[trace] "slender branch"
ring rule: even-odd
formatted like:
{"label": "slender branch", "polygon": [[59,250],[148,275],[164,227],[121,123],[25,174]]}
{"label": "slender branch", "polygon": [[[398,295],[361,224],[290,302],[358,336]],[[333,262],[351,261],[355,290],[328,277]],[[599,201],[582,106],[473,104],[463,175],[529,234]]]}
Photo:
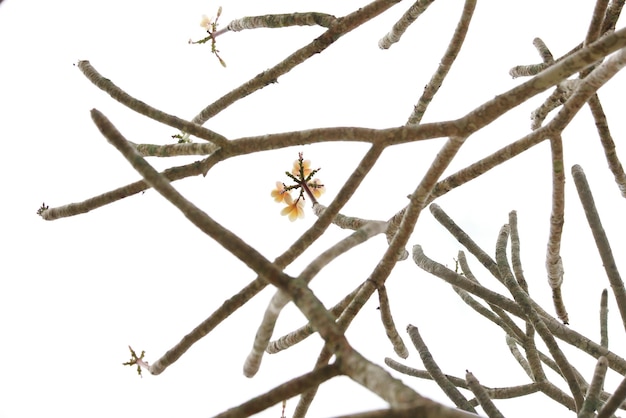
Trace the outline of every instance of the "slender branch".
{"label": "slender branch", "polygon": [[416,125],[420,123],[427,108],[434,96],[439,90],[452,65],[456,59],[465,39],[475,8],[477,0],[466,0],[464,6],[461,17],[458,23],[452,38],[441,60],[437,69],[429,82],[425,87],[423,93],[419,99],[417,104],[408,119],[407,125]]}
{"label": "slender branch", "polygon": [[590,44],[599,38],[602,33],[602,28],[605,17],[608,7],[609,0],[596,0],[596,2],[585,40],[584,45]]}
{"label": "slender branch", "polygon": [[446,406],[427,400],[422,405],[406,409],[391,409],[378,410],[339,416],[335,418],[413,418],[417,417],[424,418],[476,418],[477,415],[460,410],[446,407]]}
{"label": "slender branch", "polygon": [[522,289],[527,293],[529,292],[528,285],[524,275],[521,260],[521,247],[518,229],[517,212],[514,210],[509,213],[509,220],[511,244],[511,259],[514,276]]}
{"label": "slender branch", "polygon": [[[388,357],[384,359],[386,365],[395,370],[406,375],[423,379],[429,380],[433,380],[433,376],[426,370],[421,370],[410,367],[396,361]],[[464,379],[452,375],[444,374],[445,378],[451,382],[456,387],[465,389],[469,389],[469,387]],[[493,389],[488,388],[484,388],[489,391]]]}
{"label": "slender branch", "polygon": [[[490,398],[495,399],[508,399],[525,396],[539,391],[539,386],[534,383],[509,387],[493,388],[482,386]],[[428,380],[433,380],[433,378],[428,371],[412,368],[402,364],[390,358],[385,358],[385,364],[397,371],[406,375]],[[451,375],[445,374],[445,377],[458,388],[469,389],[469,387],[464,379]]]}
{"label": "slender branch", "polygon": [[592,418],[595,412],[602,403],[600,399],[600,394],[602,391],[608,367],[608,363],[606,357],[600,357],[596,364],[591,382],[588,388],[583,406],[577,418]]}
{"label": "slender branch", "polygon": [[551,52],[541,38],[538,37],[533,40],[533,44],[537,50],[542,59],[545,64],[550,64],[550,65],[554,63],[554,58]]}
{"label": "slender branch", "polygon": [[[342,214],[337,214],[333,219],[332,223],[343,229],[357,230],[370,222],[377,222],[372,220],[355,217],[346,216]],[[318,203],[313,204],[313,211],[316,216],[321,216],[324,212],[326,210],[326,206]]]}
{"label": "slender branch", "polygon": [[[544,384],[549,381],[548,380],[542,365],[538,350],[535,343],[535,329],[532,323],[526,322],[526,338],[523,345],[528,363],[531,372],[530,376],[533,381]],[[523,290],[520,285],[519,288]]]}
{"label": "slender branch", "polygon": [[[315,333],[315,330],[311,324],[307,322],[307,324],[269,343],[266,352],[269,354],[274,354],[286,349],[302,341],[314,333]],[[356,289],[351,292],[329,310],[335,318],[339,317],[353,299],[360,288],[360,284]]]}
{"label": "slender branch", "polygon": [[603,289],[601,296],[600,311],[600,343],[603,347],[608,348],[608,344],[609,340],[608,335],[608,293],[607,289]]}
{"label": "slender branch", "polygon": [[435,276],[440,278],[449,283],[465,290],[481,298],[489,303],[491,303],[519,317],[524,317],[522,309],[513,301],[504,296],[492,291],[481,285],[471,281],[429,258],[424,253],[420,244],[413,246],[413,260],[419,267]]}
{"label": "slender branch", "polygon": [[564,272],[562,260],[560,253],[562,233],[564,221],[565,195],[565,181],[562,140],[560,136],[555,136],[550,140],[552,155],[552,211],[550,219],[550,226],[545,265],[548,277],[548,282],[552,290],[553,301],[558,317],[562,320],[564,324],[569,324],[568,315],[562,297],[561,288]]}
{"label": "slender branch", "polygon": [[95,86],[108,93],[112,98],[139,113],[164,124],[181,130],[211,142],[218,146],[223,148],[227,146],[228,142],[226,138],[196,123],[187,121],[154,108],[139,100],[134,98],[117,86],[110,80],[103,77],[89,62],[85,60],[78,63],[78,67],[83,73]]}
{"label": "slender branch", "polygon": [[516,340],[508,335],[506,335],[506,342],[510,352],[515,360],[517,361],[520,366],[528,376],[531,380],[535,381],[534,373],[533,372],[528,361],[521,352],[518,347]]}
{"label": "slender branch", "polygon": [[[146,181],[140,180],[93,197],[83,201],[43,210],[40,214],[43,219],[49,221],[79,215],[115,202],[144,191],[151,187]],[[171,182],[202,174],[202,165],[197,161],[189,164],[174,167],[164,170],[161,174]]]}
{"label": "slender branch", "polygon": [[393,347],[396,354],[402,358],[406,359],[409,354],[405,345],[396,328],[391,312],[390,305],[386,289],[384,285],[377,289],[379,297],[379,307],[381,315],[381,319],[387,336]]}
{"label": "slender branch", "polygon": [[267,286],[268,282],[258,277],[237,293],[222,303],[223,304],[207,318],[186,335],[175,345],[156,361],[150,365],[150,373],[154,375],[160,374],[173,364],[188,350],[198,341],[210,333],[213,329],[256,295]]}
{"label": "slender branch", "polygon": [[393,44],[398,42],[404,33],[408,28],[435,0],[417,0],[403,15],[393,26],[390,32],[387,33],[384,37],[379,40],[378,45],[381,49],[389,49]]}
{"label": "slender branch", "polygon": [[626,0],[612,0],[606,12],[604,20],[602,27],[601,33],[605,33],[614,30],[617,20],[618,20]]}
{"label": "slender branch", "polygon": [[232,21],[228,24],[227,29],[234,32],[241,31],[246,29],[267,28],[279,28],[293,26],[315,26],[317,25],[328,28],[337,22],[337,18],[331,15],[317,12],[307,12],[305,13],[275,14],[271,15],[255,16],[246,17]]}
{"label": "slender branch", "polygon": [[509,75],[514,78],[526,76],[533,76],[538,74],[546,68],[547,68],[555,62],[552,54],[541,38],[537,37],[533,39],[533,44],[537,50],[542,59],[542,63],[529,65],[521,65],[510,68]]}
{"label": "slender branch", "polygon": [[505,418],[502,414],[497,408],[493,402],[490,398],[487,392],[483,387],[475,376],[470,372],[466,370],[466,380],[469,387],[472,392],[489,418]]}
{"label": "slender branch", "polygon": [[[575,410],[576,408],[574,399],[565,393],[556,386],[548,381],[540,363],[537,363],[539,360],[547,365],[560,375],[562,373],[554,361],[537,350],[532,337],[527,337],[524,348],[528,356],[528,361],[522,354],[517,347],[516,343],[512,338],[507,338],[507,344],[512,354],[527,374],[529,378],[533,380],[537,390],[542,392],[552,399],[570,409]],[[577,377],[578,373],[574,370]],[[529,336],[533,334],[529,332]]]}
{"label": "slender branch", "polygon": [[[507,335],[509,335],[521,341],[524,341],[526,337],[522,331],[504,310],[493,304],[489,304],[491,311],[486,308],[476,300],[466,291],[455,286],[453,286],[453,290],[460,296],[462,300],[476,311],[503,329]],[[465,277],[474,282],[480,284],[469,268],[463,252],[459,250],[458,259],[462,273]]]}
{"label": "slender branch", "polygon": [[588,102],[600,139],[609,168],[612,172],[619,189],[622,197],[626,198],[626,174],[617,154],[616,150],[616,146],[609,129],[607,120],[599,99],[596,93]]}
{"label": "slender branch", "polygon": [[341,371],[337,364],[331,364],[316,369],[299,377],[293,379],[280,385],[264,394],[253,398],[238,406],[215,416],[215,418],[235,418],[254,415],[276,404],[282,400],[288,399],[299,394],[332,378],[341,374]]}
{"label": "slender branch", "polygon": [[496,278],[502,282],[496,262],[483,250],[475,243],[467,233],[454,222],[438,204],[433,203],[429,205],[429,207],[431,213],[439,223],[451,233],[471,254],[475,256],[488,271]]}
{"label": "slender branch", "polygon": [[601,222],[590,188],[583,170],[579,165],[572,166],[572,175],[591,230],[608,279],[615,297],[622,320],[623,325],[626,330],[626,289],[620,275],[607,237]]}
{"label": "slender branch", "polygon": [[564,80],[558,84],[556,88],[550,96],[536,109],[531,114],[531,129],[534,130],[540,128],[548,114],[553,110],[561,106],[571,95],[580,82],[580,80]]}
{"label": "slender branch", "polygon": [[219,149],[219,147],[213,143],[178,143],[176,144],[157,145],[155,144],[132,144],[135,148],[142,156],[147,157],[151,156],[158,157],[169,157],[191,155],[210,155]]}
{"label": "slender branch", "polygon": [[445,376],[433,358],[427,346],[421,337],[417,328],[412,325],[408,325],[407,331],[413,343],[418,351],[424,365],[434,380],[453,403],[459,408],[469,412],[476,413],[474,407],[470,405],[468,401],[454,385]]}

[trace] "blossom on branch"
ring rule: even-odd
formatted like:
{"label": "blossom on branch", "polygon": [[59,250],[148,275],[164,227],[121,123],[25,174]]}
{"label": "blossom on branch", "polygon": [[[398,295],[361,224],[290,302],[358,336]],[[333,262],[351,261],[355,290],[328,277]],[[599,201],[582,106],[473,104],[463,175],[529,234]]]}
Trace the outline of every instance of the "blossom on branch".
{"label": "blossom on branch", "polygon": [[222,7],[220,6],[217,12],[217,16],[214,18],[210,18],[205,15],[202,15],[200,26],[205,29],[208,34],[205,38],[197,41],[189,40],[189,44],[203,44],[211,40],[211,51],[216,57],[222,66],[226,68],[226,62],[220,57],[219,52],[216,46],[216,37],[228,30],[227,28],[222,30],[217,30],[219,17],[221,16],[222,11]]}
{"label": "blossom on branch", "polygon": [[320,182],[322,181],[318,179],[314,179],[307,184],[315,198],[319,198],[325,191],[325,186]]}
{"label": "blossom on branch", "polygon": [[299,218],[301,219],[304,218],[304,200],[302,196],[299,197],[294,201],[290,194],[286,193],[284,195],[284,201],[289,205],[281,210],[281,215],[288,216],[289,220],[293,222],[294,221]]}
{"label": "blossom on branch", "polygon": [[[275,189],[271,191],[271,195],[274,200],[279,203],[284,202],[288,206],[282,209],[281,214],[289,216],[290,221],[295,221],[296,219],[304,217],[304,207],[305,195],[310,199],[313,205],[317,203],[317,199],[325,192],[325,188],[319,179],[313,179],[313,177],[320,169],[311,170],[311,161],[303,159],[303,154],[299,152],[299,158],[293,164],[291,172],[287,171],[284,173],[295,183],[288,186],[284,182],[277,181]],[[294,200],[289,191],[299,189],[299,196]]]}
{"label": "blossom on branch", "polygon": [[[310,167],[311,163],[310,160],[295,160],[293,164],[293,167],[291,172],[294,176],[298,176],[303,175],[304,178],[306,178],[311,174],[312,170]],[[302,173],[301,172],[302,169]]]}
{"label": "blossom on branch", "polygon": [[271,195],[274,199],[276,202],[280,203],[284,201],[286,196],[290,196],[291,197],[287,191],[286,192],[284,183],[277,181],[276,183],[276,187],[275,189],[271,191]]}

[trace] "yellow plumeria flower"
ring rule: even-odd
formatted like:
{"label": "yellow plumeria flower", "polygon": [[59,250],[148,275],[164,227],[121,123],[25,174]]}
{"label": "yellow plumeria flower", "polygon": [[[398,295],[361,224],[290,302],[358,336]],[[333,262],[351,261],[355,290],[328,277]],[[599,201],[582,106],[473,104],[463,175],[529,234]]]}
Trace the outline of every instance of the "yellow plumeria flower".
{"label": "yellow plumeria flower", "polygon": [[[302,165],[304,176],[305,179],[312,171],[311,167],[310,169],[311,161],[309,160],[304,160],[303,162],[302,160]],[[293,164],[292,172],[291,173],[295,176],[299,176],[300,174],[300,162],[299,160],[295,160]]]}
{"label": "yellow plumeria flower", "polygon": [[274,199],[275,201],[279,203],[284,201],[286,197],[290,194],[286,192],[284,188],[284,184],[281,182],[277,181],[276,183],[276,187],[275,189],[271,191],[271,195]]}
{"label": "yellow plumeria flower", "polygon": [[315,198],[319,198],[325,191],[325,188],[319,179],[316,178],[309,182],[308,185],[311,191]]}
{"label": "yellow plumeria flower", "polygon": [[290,221],[292,222],[299,218],[301,219],[304,218],[304,199],[299,198],[294,202],[290,194],[286,193],[284,195],[284,201],[289,205],[281,210],[281,215],[285,216],[286,215],[288,216]]}

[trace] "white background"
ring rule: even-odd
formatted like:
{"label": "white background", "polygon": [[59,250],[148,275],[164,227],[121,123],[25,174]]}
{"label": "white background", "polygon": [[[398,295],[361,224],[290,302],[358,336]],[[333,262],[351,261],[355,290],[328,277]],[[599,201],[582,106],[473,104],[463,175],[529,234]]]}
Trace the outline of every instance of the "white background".
{"label": "white background", "polygon": [[[311,369],[322,343],[317,336],[281,354],[266,357],[256,378],[244,379],[241,369],[263,311],[273,292],[268,288],[214,330],[161,375],[140,377],[121,363],[128,360],[128,343],[154,361],[256,275],[187,222],[182,215],[152,190],[80,216],[47,222],[34,214],[43,201],[52,207],[79,201],[139,179],[137,174],[97,131],[88,113],[94,107],[103,112],[130,141],[165,144],[176,131],[132,112],[89,83],[73,64],[83,58],[130,94],[169,113],[190,119],[202,108],[319,36],[325,29],[314,27],[257,30],[225,34],[217,44],[228,67],[222,68],[207,46],[188,46],[187,41],[205,36],[198,24],[202,14],[213,15],[220,4],[203,1],[4,1],[0,6],[0,110],[2,198],[0,217],[0,417],[65,416],[209,417]],[[367,23],[269,86],[219,113],[205,125],[229,138],[325,126],[389,127],[403,125],[444,52],[462,10],[461,0],[439,0],[388,51],[379,50],[377,42],[411,3],[403,2],[373,22]],[[463,50],[423,122],[454,119],[521,82],[507,75],[511,67],[540,61],[531,41],[539,35],[558,58],[584,39],[594,2],[555,1],[479,2]],[[328,204],[368,147],[357,143],[328,143],[262,153],[221,162],[205,176],[175,182],[177,189],[272,260],[283,252],[314,220],[308,207],[305,219],[291,224],[268,195],[301,150],[312,161],[328,190],[320,202]],[[403,338],[406,324],[416,325],[445,373],[462,377],[467,368],[490,388],[530,382],[508,353],[503,334],[464,305],[449,286],[421,271],[410,259],[398,264],[387,283],[395,320]],[[550,217],[551,168],[549,144],[543,144],[436,201],[492,255],[497,233],[513,208],[518,211],[524,268],[532,295],[551,312],[551,299],[543,266]],[[575,163],[584,167],[619,265],[624,270],[623,201],[608,169],[587,107],[564,133],[567,193],[563,254],[566,272],[563,292],[572,328],[597,340],[600,291],[608,285],[568,170]],[[389,148],[342,213],[352,216],[385,220],[402,208],[442,143],[441,139]],[[329,266],[311,286],[329,307],[368,276],[385,249],[384,237],[377,237]],[[546,97],[543,93],[469,139],[446,175],[529,133],[530,113]],[[386,407],[382,400],[341,377],[320,389],[309,416],[329,416]],[[314,10],[341,16],[366,3],[357,1],[240,1],[223,2],[222,27],[233,19],[248,15]],[[377,300],[372,300],[358,316],[347,336],[356,349],[380,365],[386,356],[396,358],[380,324]],[[409,246],[419,243],[436,261],[453,266],[459,246],[424,210]],[[624,158],[622,139],[626,131],[620,99],[625,80],[621,73],[599,92],[620,154]],[[507,416],[565,414],[566,410],[538,394],[521,400],[496,402]],[[308,261],[348,233],[332,225],[328,234],[285,271],[297,275]],[[291,305],[278,322],[277,337],[304,324],[303,316]],[[625,338],[611,297],[611,346],[618,354]],[[432,383],[399,376],[424,395],[450,404]],[[588,379],[595,361],[586,355],[572,355],[573,362]],[[482,282],[505,294],[505,290],[470,258],[470,263]],[[193,160],[179,157],[173,161],[151,159],[159,169]],[[406,365],[423,368],[417,352],[411,345]],[[613,373],[604,388],[612,392],[620,378]],[[279,404],[261,416],[280,417]],[[288,416],[298,401],[288,401]]]}

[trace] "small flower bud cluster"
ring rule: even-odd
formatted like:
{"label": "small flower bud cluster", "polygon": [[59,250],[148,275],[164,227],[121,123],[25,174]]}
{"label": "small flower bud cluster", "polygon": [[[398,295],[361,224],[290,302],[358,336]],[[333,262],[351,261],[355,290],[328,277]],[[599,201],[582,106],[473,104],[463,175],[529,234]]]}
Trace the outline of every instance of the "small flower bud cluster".
{"label": "small flower bud cluster", "polygon": [[[313,179],[314,175],[321,169],[311,169],[311,161],[303,159],[303,154],[299,153],[298,160],[294,161],[291,172],[284,172],[295,184],[287,186],[286,184],[280,181],[276,182],[276,188],[272,190],[271,195],[277,203],[285,203],[287,206],[282,209],[281,215],[287,216],[291,222],[304,217],[304,207],[305,193],[311,200],[313,204],[317,203],[317,199],[325,192],[325,188],[319,179]],[[291,194],[291,190],[299,190],[299,194],[295,201]]]}
{"label": "small flower bud cluster", "polygon": [[226,67],[225,61],[220,57],[219,52],[216,46],[216,39],[219,34],[223,33],[223,30],[217,30],[219,17],[221,16],[222,11],[222,7],[220,6],[217,12],[217,16],[214,18],[210,18],[206,15],[202,15],[200,26],[206,30],[209,36],[197,41],[189,40],[189,44],[203,44],[211,40],[211,51],[217,58],[222,66]]}

